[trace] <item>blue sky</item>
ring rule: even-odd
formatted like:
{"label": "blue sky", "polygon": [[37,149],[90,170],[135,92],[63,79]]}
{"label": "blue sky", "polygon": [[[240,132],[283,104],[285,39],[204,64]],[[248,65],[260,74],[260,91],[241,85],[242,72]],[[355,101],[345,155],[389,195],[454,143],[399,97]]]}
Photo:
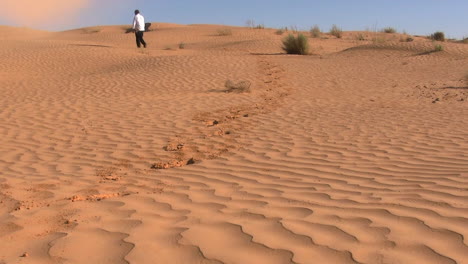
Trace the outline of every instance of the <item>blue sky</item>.
{"label": "blue sky", "polygon": [[[457,38],[468,37],[468,0],[330,0],[326,1],[302,0],[239,0],[235,1],[219,0],[82,0],[90,2],[81,8],[77,8],[75,13],[66,17],[60,17],[60,10],[56,10],[57,15],[34,25],[23,25],[18,22],[10,21],[0,14],[0,24],[32,27],[50,30],[62,30],[86,26],[103,25],[128,24],[132,19],[134,9],[139,8],[148,21],[167,22],[185,24],[219,24],[245,26],[247,20],[251,19],[268,27],[275,27],[296,26],[300,29],[306,30],[317,24],[326,32],[334,23],[345,30],[352,30],[381,29],[385,27],[393,27],[400,31],[404,30],[410,34],[427,35],[437,31],[444,31],[447,37]],[[1,1],[16,1],[14,0],[0,0]]]}

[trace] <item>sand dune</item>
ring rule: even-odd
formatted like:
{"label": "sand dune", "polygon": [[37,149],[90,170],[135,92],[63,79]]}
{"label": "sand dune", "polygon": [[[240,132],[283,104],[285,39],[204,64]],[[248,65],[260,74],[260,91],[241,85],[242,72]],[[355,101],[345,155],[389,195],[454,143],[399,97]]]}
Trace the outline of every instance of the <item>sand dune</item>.
{"label": "sand dune", "polygon": [[[136,49],[133,34],[125,34],[126,26],[101,26],[54,33],[0,26],[0,89],[3,95],[0,100],[0,263],[379,263],[468,263],[468,113],[465,77],[468,72],[468,45],[444,42],[444,52],[433,52],[434,42],[418,37],[408,43],[400,41],[401,35],[360,32],[346,32],[342,40],[327,36],[310,40],[313,56],[282,55],[281,37],[272,29],[257,30],[232,27],[232,35],[219,36],[220,25],[182,25],[155,23],[152,31],[146,33],[147,49]],[[233,85],[242,82],[250,84],[248,92],[227,92],[225,84],[229,79]],[[365,41],[356,41],[356,34],[365,34]]]}

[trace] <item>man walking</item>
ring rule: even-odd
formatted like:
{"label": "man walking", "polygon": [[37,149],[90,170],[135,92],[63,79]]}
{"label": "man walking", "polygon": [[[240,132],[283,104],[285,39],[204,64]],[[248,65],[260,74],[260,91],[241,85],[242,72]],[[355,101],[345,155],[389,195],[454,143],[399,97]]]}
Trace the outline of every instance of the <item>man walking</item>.
{"label": "man walking", "polygon": [[144,17],[141,15],[139,10],[135,10],[135,14],[133,22],[133,29],[135,32],[136,39],[136,43],[138,48],[141,48],[141,44],[143,44],[143,47],[146,48],[146,43],[143,38],[144,33],[145,29],[145,24]]}

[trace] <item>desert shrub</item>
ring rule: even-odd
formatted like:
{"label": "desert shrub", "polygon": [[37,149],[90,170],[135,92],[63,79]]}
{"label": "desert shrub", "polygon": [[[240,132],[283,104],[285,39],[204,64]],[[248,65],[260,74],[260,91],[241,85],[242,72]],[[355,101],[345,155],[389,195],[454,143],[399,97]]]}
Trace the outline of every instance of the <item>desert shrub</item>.
{"label": "desert shrub", "polygon": [[221,28],[223,29],[218,29],[217,33],[219,37],[220,36],[228,36],[232,35],[232,30],[228,28]]}
{"label": "desert shrub", "polygon": [[443,41],[441,42],[445,41],[445,35],[444,33],[439,31],[440,32],[436,32],[434,33],[429,37],[433,40],[438,41]]}
{"label": "desert shrub", "polygon": [[383,29],[382,32],[387,33],[395,33],[397,32],[396,29],[395,29],[391,27],[387,27]]}
{"label": "desert shrub", "polygon": [[180,48],[178,49],[185,49],[185,43],[184,42],[180,42],[178,47]]}
{"label": "desert shrub", "polygon": [[335,25],[333,25],[332,28],[331,28],[329,33],[334,36],[338,38],[342,38],[342,29],[338,27]]}
{"label": "desert shrub", "polygon": [[262,24],[258,24],[260,25],[257,25],[253,28],[256,29],[263,29],[266,27]]}
{"label": "desert shrub", "polygon": [[316,25],[315,26],[311,28],[310,33],[311,37],[315,38],[319,38],[321,34],[321,32],[320,28]]}
{"label": "desert shrub", "polygon": [[444,50],[444,47],[442,45],[438,44],[434,46],[434,52],[439,52]]}
{"label": "desert shrub", "polygon": [[246,23],[247,27],[252,28],[256,27],[255,26],[255,21],[252,19],[250,19],[246,21]]}
{"label": "desert shrub", "polygon": [[299,31],[297,26],[296,25],[292,25],[291,24],[290,29],[293,33],[298,33],[298,31]]}
{"label": "desert shrub", "polygon": [[282,50],[283,49],[288,54],[295,54],[304,55],[308,54],[309,50],[309,46],[307,37],[302,34],[298,34],[297,38],[294,35],[290,34],[288,36],[284,38],[282,42],[283,44]]}
{"label": "desert shrub", "polygon": [[360,41],[364,41],[365,39],[364,35],[361,33],[360,33],[356,35],[355,38],[356,40]]}
{"label": "desert shrub", "polygon": [[414,41],[414,38],[410,36],[403,36],[401,37],[400,38],[400,42],[410,42]]}
{"label": "desert shrub", "polygon": [[279,29],[277,30],[276,30],[275,34],[280,35],[284,34],[285,30],[283,29]]}
{"label": "desert shrub", "polygon": [[250,92],[251,81],[241,81],[237,83],[232,82],[234,81],[228,80],[225,83],[226,90],[225,91],[225,92],[230,93],[239,93]]}

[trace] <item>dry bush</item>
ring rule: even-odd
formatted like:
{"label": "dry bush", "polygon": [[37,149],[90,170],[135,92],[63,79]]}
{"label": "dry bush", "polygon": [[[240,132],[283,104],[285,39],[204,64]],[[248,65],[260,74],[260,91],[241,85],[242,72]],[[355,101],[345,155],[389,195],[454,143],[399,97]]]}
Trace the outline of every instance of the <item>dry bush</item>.
{"label": "dry bush", "polygon": [[364,35],[361,33],[360,33],[356,35],[355,38],[357,41],[364,41],[365,39]]}
{"label": "dry bush", "polygon": [[226,90],[225,91],[225,92],[230,93],[243,93],[250,92],[251,81],[241,81],[237,83],[232,82],[234,81],[228,80],[225,83]]}
{"label": "dry bush", "polygon": [[314,25],[316,26],[312,27],[310,31],[311,37],[315,38],[319,38],[321,34],[321,31],[319,27],[317,26],[319,25]]}
{"label": "dry bush", "polygon": [[387,27],[381,30],[383,31],[381,32],[386,33],[396,33],[397,31],[397,30],[391,27]]}
{"label": "dry bush", "polygon": [[180,42],[178,46],[180,50],[181,49],[185,49],[185,43],[184,42]]}
{"label": "dry bush", "polygon": [[329,33],[334,36],[338,38],[342,38],[342,29],[338,27],[335,25],[333,25],[332,28],[331,28]]}
{"label": "dry bush", "polygon": [[285,31],[284,29],[279,29],[277,30],[276,30],[275,34],[279,35],[283,35]]}
{"label": "dry bush", "polygon": [[440,32],[436,32],[430,36],[430,39],[437,41],[443,41],[441,42],[445,41],[445,35],[444,33],[439,31]]}
{"label": "dry bush", "polygon": [[299,32],[298,27],[295,25],[291,25],[290,28],[291,31],[295,34]]}
{"label": "dry bush", "polygon": [[228,36],[232,35],[232,30],[228,28],[221,28],[223,29],[218,29],[217,31],[217,35],[220,36]]}
{"label": "dry bush", "polygon": [[256,27],[255,26],[255,21],[252,19],[250,19],[246,21],[246,23],[247,27],[252,28]]}
{"label": "dry bush", "polygon": [[298,34],[297,38],[294,35],[290,34],[288,36],[283,39],[282,44],[283,42],[283,46],[282,48],[287,54],[291,54],[306,55],[309,53],[309,46],[307,37],[302,34]]}

